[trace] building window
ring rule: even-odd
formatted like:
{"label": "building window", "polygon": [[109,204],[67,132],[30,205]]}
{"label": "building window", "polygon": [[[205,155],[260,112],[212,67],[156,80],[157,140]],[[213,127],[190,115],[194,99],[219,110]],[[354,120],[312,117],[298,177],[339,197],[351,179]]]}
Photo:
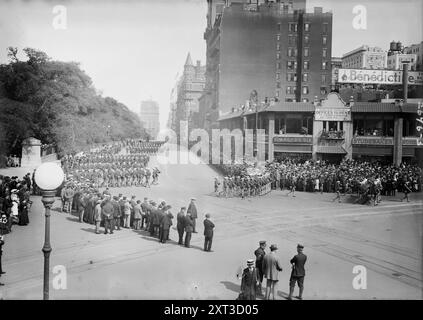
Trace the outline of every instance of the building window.
{"label": "building window", "polygon": [[277,66],[276,64],[277,69],[281,69],[281,63],[279,62],[277,62]]}
{"label": "building window", "polygon": [[295,61],[287,61],[287,69],[290,70],[296,70],[297,68],[297,62]]}
{"label": "building window", "polygon": [[303,97],[302,102],[308,103],[309,101],[309,99],[308,98],[304,98]]}
{"label": "building window", "polygon": [[305,23],[304,26],[304,30],[305,32],[309,32],[310,30],[310,23]]}
{"label": "building window", "polygon": [[276,79],[279,80],[280,80],[280,73],[276,73]]}
{"label": "building window", "polygon": [[278,82],[276,82],[276,86],[277,88],[281,88],[281,84],[278,80]]}
{"label": "building window", "polygon": [[292,81],[296,82],[297,80],[297,78],[295,73],[287,73],[287,81],[293,82]]}
{"label": "building window", "polygon": [[297,23],[289,23],[289,32],[297,32],[298,28],[298,27]]}
{"label": "building window", "polygon": [[327,50],[328,49],[324,48],[322,50],[322,57],[325,58],[327,57]]}
{"label": "building window", "polygon": [[309,70],[310,63],[308,62],[310,61],[304,61],[303,68],[305,70]]}
{"label": "building window", "polygon": [[304,57],[308,57],[309,55],[309,48],[304,48]]}
{"label": "building window", "polygon": [[328,37],[324,36],[322,38],[322,44],[325,45],[327,44],[327,38]]}
{"label": "building window", "polygon": [[303,86],[302,91],[303,94],[308,94],[309,93],[309,89],[308,86]]}
{"label": "building window", "polygon": [[292,87],[288,86],[286,88],[286,94],[292,94]]}
{"label": "building window", "polygon": [[276,55],[276,57],[279,61],[280,57],[280,55],[279,51]]}
{"label": "building window", "polygon": [[322,74],[321,77],[321,82],[322,84],[326,84],[327,82],[327,78],[325,74]]}
{"label": "building window", "polygon": [[309,37],[310,36],[306,35],[304,37],[304,44],[309,44]]}
{"label": "building window", "polygon": [[281,23],[278,23],[277,26],[277,30],[280,31],[281,31]]}
{"label": "building window", "polygon": [[326,70],[327,68],[327,63],[328,62],[324,61],[322,63],[322,70]]}
{"label": "building window", "polygon": [[288,48],[287,56],[288,55],[289,57],[293,57],[292,56],[293,49],[292,48]]}
{"label": "building window", "polygon": [[281,36],[282,35],[278,34],[276,36],[277,41],[280,41]]}
{"label": "building window", "polygon": [[279,97],[280,95],[280,91],[278,90],[276,90],[276,97]]}
{"label": "building window", "polygon": [[328,23],[323,23],[322,29],[322,33],[325,34],[327,34],[329,29]]}
{"label": "building window", "polygon": [[303,73],[302,77],[302,81],[304,82],[308,82],[308,73]]}
{"label": "building window", "polygon": [[326,95],[327,93],[327,88],[325,87],[320,87],[320,94],[322,95]]}
{"label": "building window", "polygon": [[278,42],[276,47],[277,51],[280,51],[280,45]]}

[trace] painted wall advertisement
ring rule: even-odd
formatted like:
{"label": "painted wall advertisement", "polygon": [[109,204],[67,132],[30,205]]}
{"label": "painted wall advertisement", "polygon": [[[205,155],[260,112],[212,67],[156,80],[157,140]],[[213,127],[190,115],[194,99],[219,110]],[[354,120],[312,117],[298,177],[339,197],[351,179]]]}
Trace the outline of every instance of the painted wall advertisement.
{"label": "painted wall advertisement", "polygon": [[325,107],[323,108],[316,108],[315,110],[314,119],[318,121],[351,121],[351,109],[349,108],[329,108]]}
{"label": "painted wall advertisement", "polygon": [[[350,83],[373,84],[384,84],[397,85],[402,84],[402,80],[403,74],[402,70],[382,70],[360,69],[339,69],[338,80],[339,83]],[[423,85],[423,72],[409,71],[408,74],[408,85]]]}

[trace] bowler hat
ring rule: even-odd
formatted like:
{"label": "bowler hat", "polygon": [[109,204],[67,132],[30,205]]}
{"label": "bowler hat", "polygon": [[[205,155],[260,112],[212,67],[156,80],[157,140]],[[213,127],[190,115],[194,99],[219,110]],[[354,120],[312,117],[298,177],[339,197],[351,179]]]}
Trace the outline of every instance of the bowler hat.
{"label": "bowler hat", "polygon": [[299,248],[303,249],[305,247],[303,245],[299,244],[297,244],[297,248]]}
{"label": "bowler hat", "polygon": [[272,244],[270,247],[270,250],[273,251],[278,249],[276,244]]}

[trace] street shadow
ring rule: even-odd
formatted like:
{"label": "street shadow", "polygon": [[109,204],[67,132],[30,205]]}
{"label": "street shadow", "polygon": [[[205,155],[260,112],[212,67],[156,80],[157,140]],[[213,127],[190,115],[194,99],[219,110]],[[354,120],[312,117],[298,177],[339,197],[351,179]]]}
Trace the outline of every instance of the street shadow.
{"label": "street shadow", "polygon": [[228,291],[229,290],[238,293],[240,292],[241,286],[232,282],[228,281],[222,281],[219,283],[222,283]]}
{"label": "street shadow", "polygon": [[277,292],[277,296],[279,296],[285,299],[288,299],[289,294],[285,292],[278,290]]}
{"label": "street shadow", "polygon": [[82,231],[90,232],[91,233],[95,233],[95,228],[81,228]]}
{"label": "street shadow", "polygon": [[79,217],[74,216],[70,216],[65,218],[68,220],[74,222],[79,222]]}

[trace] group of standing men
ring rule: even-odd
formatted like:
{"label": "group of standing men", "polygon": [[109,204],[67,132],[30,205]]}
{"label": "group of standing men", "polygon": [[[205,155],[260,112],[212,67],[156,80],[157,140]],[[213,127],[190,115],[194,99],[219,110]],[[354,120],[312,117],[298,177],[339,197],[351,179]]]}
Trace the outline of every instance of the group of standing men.
{"label": "group of standing men", "polygon": [[[264,278],[266,278],[266,291],[264,297],[265,300],[269,300],[271,294],[274,301],[275,297],[275,286],[278,281],[278,272],[282,272],[282,266],[279,259],[276,255],[277,245],[273,243],[270,247],[270,253],[266,253],[266,241],[260,241],[258,250],[257,248],[254,253],[256,257],[255,261],[252,259],[247,260],[247,267],[243,270],[241,286],[241,291],[238,299],[243,300],[256,300],[257,295],[263,296],[262,289],[262,283]],[[295,298],[302,300],[304,286],[305,268],[304,268],[307,258],[307,257],[303,252],[304,246],[298,243],[297,248],[297,253],[290,261],[292,269],[289,282],[289,293],[288,300],[292,300],[296,283],[298,284],[299,290],[299,295]]]}

